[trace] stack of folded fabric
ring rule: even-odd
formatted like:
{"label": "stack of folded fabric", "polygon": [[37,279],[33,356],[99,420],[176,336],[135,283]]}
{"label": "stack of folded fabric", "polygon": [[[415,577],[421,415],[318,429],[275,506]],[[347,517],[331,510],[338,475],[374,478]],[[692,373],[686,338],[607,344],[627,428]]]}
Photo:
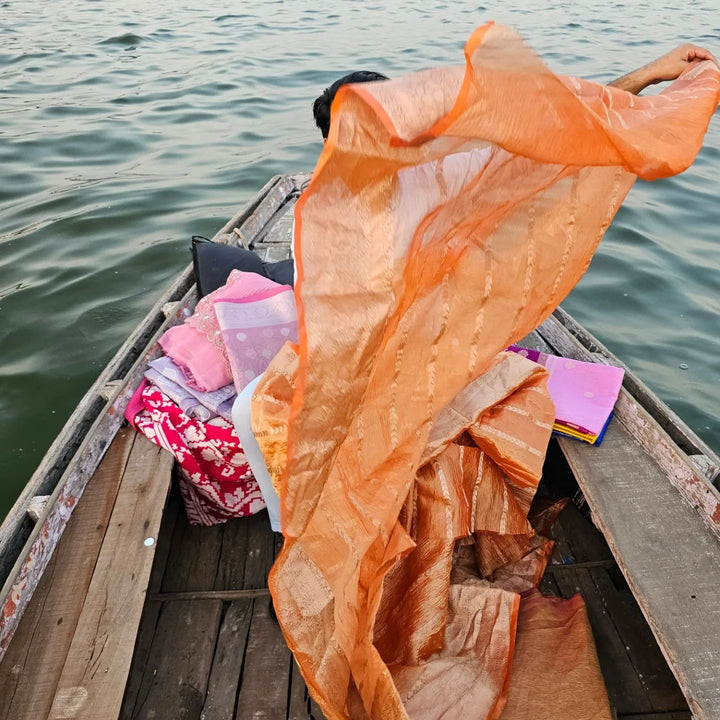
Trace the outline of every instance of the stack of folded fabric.
{"label": "stack of folded fabric", "polygon": [[554,433],[575,438],[597,446],[601,443],[610,420],[621,388],[624,372],[622,368],[602,364],[585,362],[553,355],[517,346],[510,346],[508,350],[515,352],[545,367],[549,372],[548,389],[555,405],[556,417],[553,427]]}
{"label": "stack of folded fabric", "polygon": [[286,342],[297,340],[297,318],[292,288],[256,273],[232,270],[225,284],[200,299],[193,314],[184,323],[168,329],[158,342],[165,354],[149,363],[144,380],[128,406],[126,417],[137,430],[175,455],[180,467],[180,487],[189,520],[193,523],[209,525],[258,512],[266,506],[261,490],[252,473],[232,422],[232,408],[239,392],[265,371],[271,359]]}

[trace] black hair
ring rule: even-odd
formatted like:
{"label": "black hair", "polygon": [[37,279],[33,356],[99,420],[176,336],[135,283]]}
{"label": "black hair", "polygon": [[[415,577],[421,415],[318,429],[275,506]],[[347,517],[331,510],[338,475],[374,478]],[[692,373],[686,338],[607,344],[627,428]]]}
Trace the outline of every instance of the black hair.
{"label": "black hair", "polygon": [[346,75],[337,80],[323,91],[323,93],[313,102],[313,113],[316,124],[321,131],[324,138],[327,138],[329,134],[331,105],[338,90],[344,85],[354,83],[360,83],[385,80],[389,80],[386,76],[376,72],[368,71],[357,71]]}

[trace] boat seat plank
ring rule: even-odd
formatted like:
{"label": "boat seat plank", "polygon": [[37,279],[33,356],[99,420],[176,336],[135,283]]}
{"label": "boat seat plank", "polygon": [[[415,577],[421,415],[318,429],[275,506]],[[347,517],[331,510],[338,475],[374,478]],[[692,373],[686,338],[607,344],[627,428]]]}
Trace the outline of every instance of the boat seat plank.
{"label": "boat seat plank", "polygon": [[288,703],[291,663],[291,656],[277,622],[272,619],[269,610],[269,598],[258,598],[253,601],[254,605],[235,717],[239,720],[286,720]]}
{"label": "boat seat plank", "polygon": [[691,506],[684,502],[655,462],[638,445],[620,422],[612,421],[601,446],[593,447],[574,441],[559,441],[591,509],[596,524],[603,533],[679,682],[696,718],[709,720],[720,717],[720,634],[715,631],[720,625],[720,604],[717,597],[720,584],[720,545]]}
{"label": "boat seat plank", "polygon": [[81,504],[73,514],[35,593],[23,616],[0,666],[0,717],[4,720],[36,720],[47,717],[77,624],[111,515],[125,467],[137,435],[127,427],[119,432],[88,485]]}
{"label": "boat seat plank", "polygon": [[172,456],[143,437],[137,437],[130,452],[110,520],[55,695],[49,716],[49,720],[68,720],[72,718],[91,720],[118,716],[124,692],[147,587],[153,562],[160,525],[169,487],[173,461]]}

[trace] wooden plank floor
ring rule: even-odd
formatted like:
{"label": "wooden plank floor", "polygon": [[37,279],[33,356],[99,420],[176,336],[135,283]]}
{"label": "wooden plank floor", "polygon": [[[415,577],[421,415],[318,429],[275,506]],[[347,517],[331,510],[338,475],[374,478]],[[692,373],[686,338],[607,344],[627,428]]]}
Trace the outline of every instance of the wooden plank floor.
{"label": "wooden plank floor", "polygon": [[155,543],[167,495],[173,461],[171,456],[127,427],[118,433],[80,500],[12,640],[0,666],[0,718],[7,720],[33,720],[117,717],[124,692],[151,569],[154,565]]}
{"label": "wooden plank floor", "polygon": [[[280,536],[270,531],[266,513],[211,528],[190,527],[175,491],[164,518],[154,570],[121,715],[122,720],[176,718],[191,720],[325,720],[311,700],[271,613],[266,577],[278,551]],[[557,547],[541,585],[543,592],[568,598],[580,591],[585,600],[611,702],[619,718],[626,720],[690,720],[691,716],[684,699],[603,538],[574,503],[569,503],[553,529]],[[573,497],[579,490],[556,443],[552,442],[540,493],[553,497]]]}
{"label": "wooden plank floor", "polygon": [[310,712],[305,686],[298,673],[293,673],[292,660],[276,621],[271,617],[267,575],[280,548],[279,535],[271,532],[266,513],[208,528],[189,525],[175,489],[168,506],[159,538],[159,547],[120,717],[126,720],[141,718],[225,719],[302,720],[323,718]]}

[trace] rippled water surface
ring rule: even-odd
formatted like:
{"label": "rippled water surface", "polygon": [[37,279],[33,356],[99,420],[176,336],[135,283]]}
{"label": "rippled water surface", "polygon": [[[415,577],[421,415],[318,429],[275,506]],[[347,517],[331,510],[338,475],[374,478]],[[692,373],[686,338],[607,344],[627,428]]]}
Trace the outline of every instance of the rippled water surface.
{"label": "rippled water surface", "polygon": [[[187,244],[191,234],[210,235],[273,174],[311,169],[320,149],[319,134],[313,125],[309,105],[325,85],[351,69],[374,69],[394,76],[441,64],[461,64],[464,41],[474,28],[491,18],[517,27],[555,70],[607,82],[689,38],[720,52],[720,15],[711,1],[687,3],[642,2],[624,3],[582,0],[553,4],[520,0],[484,5],[466,2],[357,1],[322,3],[307,0],[183,3],[104,0],[15,1],[0,3],[0,480],[0,516],[6,511],[88,386],[174,275],[188,262]],[[588,273],[564,305],[623,359],[713,446],[719,447],[720,326],[720,124],[715,117],[695,166],[678,178],[636,186],[616,218]]]}

